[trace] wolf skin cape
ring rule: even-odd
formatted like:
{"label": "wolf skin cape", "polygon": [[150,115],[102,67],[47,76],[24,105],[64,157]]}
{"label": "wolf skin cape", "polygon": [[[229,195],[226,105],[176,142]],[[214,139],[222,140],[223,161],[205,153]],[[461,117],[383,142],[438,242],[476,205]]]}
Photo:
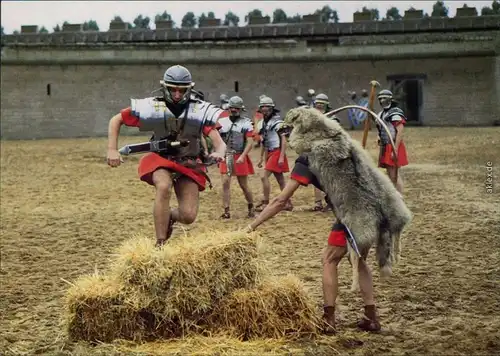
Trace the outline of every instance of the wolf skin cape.
{"label": "wolf skin cape", "polygon": [[399,238],[405,226],[411,221],[412,215],[390,179],[377,168],[372,159],[361,146],[346,133],[338,123],[325,116],[318,111],[310,108],[301,107],[290,110],[285,117],[285,125],[293,126],[288,143],[299,154],[308,155],[311,171],[318,177],[319,181],[332,203],[334,213],[338,219],[352,231],[361,253],[366,255],[373,244],[377,245],[376,254],[381,273],[389,276],[392,272],[392,262],[399,258],[394,256],[393,245],[399,250]]}

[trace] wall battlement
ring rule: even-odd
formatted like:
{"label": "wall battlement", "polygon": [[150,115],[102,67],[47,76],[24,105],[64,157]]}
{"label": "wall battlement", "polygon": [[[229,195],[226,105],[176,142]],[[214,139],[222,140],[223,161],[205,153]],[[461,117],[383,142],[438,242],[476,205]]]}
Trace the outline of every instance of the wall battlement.
{"label": "wall battlement", "polygon": [[1,36],[2,46],[16,46],[35,45],[52,46],[79,45],[103,43],[128,43],[212,41],[233,41],[267,39],[291,39],[295,38],[306,39],[333,39],[341,36],[407,34],[414,33],[448,33],[470,31],[479,32],[498,31],[500,27],[500,16],[464,16],[452,18],[423,18],[386,21],[363,21],[348,23],[313,23],[281,24],[264,24],[235,27],[220,26],[195,28],[158,28],[154,30],[143,30],[139,29],[121,30],[111,29],[107,32],[81,31],[82,25],[73,25],[64,31],[47,34],[42,34],[31,31],[19,34],[5,35]]}

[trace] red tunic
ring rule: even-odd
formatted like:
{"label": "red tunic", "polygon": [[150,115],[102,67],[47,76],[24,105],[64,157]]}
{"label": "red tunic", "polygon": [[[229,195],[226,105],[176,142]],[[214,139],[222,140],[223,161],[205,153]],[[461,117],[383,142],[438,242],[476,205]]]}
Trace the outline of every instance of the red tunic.
{"label": "red tunic", "polygon": [[[152,176],[155,171],[161,168],[167,169],[192,179],[198,186],[200,192],[206,189],[206,177],[199,171],[206,171],[206,168],[200,165],[196,169],[192,168],[186,167],[174,161],[169,160],[156,153],[149,153],[141,157],[138,168],[138,174],[140,179],[148,184],[153,185]],[[131,113],[131,109],[129,106],[128,108],[121,110],[122,121],[126,126],[137,127],[139,126],[140,119]],[[215,128],[215,124],[211,123],[210,125],[205,125],[202,131],[207,137],[211,130]],[[201,163],[199,159],[196,163]]]}

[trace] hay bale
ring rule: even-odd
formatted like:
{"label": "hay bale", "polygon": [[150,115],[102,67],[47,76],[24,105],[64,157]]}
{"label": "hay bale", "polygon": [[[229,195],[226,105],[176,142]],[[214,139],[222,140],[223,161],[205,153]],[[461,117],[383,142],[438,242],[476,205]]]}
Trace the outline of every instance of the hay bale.
{"label": "hay bale", "polygon": [[224,301],[220,303],[219,307],[212,316],[212,322],[220,328],[225,329],[232,335],[244,340],[260,338],[277,338],[294,336],[299,337],[316,335],[320,321],[315,309],[315,303],[307,293],[303,285],[297,277],[290,275],[285,277],[275,278],[269,278],[256,288],[250,289],[241,289],[233,292],[231,296]]}
{"label": "hay bale", "polygon": [[157,321],[153,310],[148,310],[148,300],[147,296],[128,291],[118,280],[96,274],[82,277],[69,289],[66,295],[66,318],[65,323],[71,340],[81,340],[107,342],[120,338],[138,341],[152,339],[160,335],[174,334],[172,330],[168,330],[167,325],[157,331]]}
{"label": "hay bale", "polygon": [[152,239],[140,238],[130,240],[123,244],[116,255],[115,262],[111,269],[111,274],[128,285],[157,298],[157,310],[170,319],[176,318],[197,317],[211,311],[218,300],[228,295],[234,290],[241,288],[251,288],[259,282],[261,266],[258,256],[260,241],[255,234],[247,234],[243,232],[222,233],[218,232],[208,232],[199,236],[182,238],[177,240],[161,249],[154,248]]}
{"label": "hay bale", "polygon": [[81,277],[68,291],[66,300],[67,312],[67,327],[71,338],[92,341],[110,341],[114,339],[150,340],[156,338],[168,338],[185,335],[191,332],[201,333],[210,328],[208,319],[220,300],[228,296],[235,290],[242,288],[252,288],[259,282],[261,267],[257,258],[260,241],[255,234],[242,233],[208,233],[201,236],[179,239],[161,249],[156,249],[152,240],[145,238],[135,238],[125,242],[119,249],[108,273],[103,276],[94,275]]}

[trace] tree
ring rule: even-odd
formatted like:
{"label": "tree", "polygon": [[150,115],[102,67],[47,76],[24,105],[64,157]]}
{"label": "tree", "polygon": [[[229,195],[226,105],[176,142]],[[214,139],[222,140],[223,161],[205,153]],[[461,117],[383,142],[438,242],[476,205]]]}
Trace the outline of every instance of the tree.
{"label": "tree", "polygon": [[385,19],[388,20],[401,20],[402,18],[402,17],[399,12],[398,8],[394,7],[392,7],[387,10]]}
{"label": "tree", "polygon": [[83,31],[99,31],[99,28],[96,21],[92,20],[90,20],[83,23]]}
{"label": "tree", "polygon": [[337,11],[330,8],[331,7],[327,5],[320,9],[316,10],[314,14],[320,14],[321,16],[320,15],[321,22],[326,23],[331,22],[338,23],[339,19]]}
{"label": "tree", "polygon": [[196,27],[197,21],[196,17],[193,12],[189,11],[191,12],[186,13],[182,19],[181,26],[181,27],[190,28]]}
{"label": "tree", "polygon": [[134,28],[141,29],[150,29],[150,18],[146,16],[146,17],[141,16],[143,15],[139,15],[133,20]]}
{"label": "tree", "polygon": [[500,1],[496,0],[494,0],[491,7],[483,7],[481,10],[481,14],[482,16],[493,15],[500,15]]}
{"label": "tree", "polygon": [[287,20],[288,23],[300,23],[302,20],[302,16],[299,14],[297,14],[291,17],[288,17]]}
{"label": "tree", "polygon": [[262,11],[258,9],[255,9],[251,11],[245,16],[245,22],[248,23],[250,18],[253,17],[263,17],[263,15]]}
{"label": "tree", "polygon": [[361,13],[368,13],[370,14],[370,18],[372,21],[376,21],[379,20],[379,13],[378,9],[375,8],[369,9],[365,6],[364,6],[361,11]]}
{"label": "tree", "polygon": [[13,33],[13,35],[19,35],[20,34],[18,30],[14,30]]}
{"label": "tree", "polygon": [[227,13],[226,13],[224,22],[223,23],[224,26],[238,26],[240,20],[238,16],[232,12],[230,11]]}
{"label": "tree", "polygon": [[[124,22],[120,16],[116,16],[115,14],[115,17],[111,20],[114,22],[119,22],[124,23]],[[128,29],[132,29],[134,27],[131,24],[127,22],[127,27]]]}
{"label": "tree", "polygon": [[205,13],[203,13],[201,14],[198,19],[198,23],[199,25],[202,24],[205,20],[210,19],[215,19],[215,15],[214,12],[209,12],[206,16]]}
{"label": "tree", "polygon": [[173,26],[175,26],[175,22],[173,22],[172,19],[171,15],[165,11],[161,14],[157,14],[155,17],[155,22],[160,21],[172,21],[172,22]]}
{"label": "tree", "polygon": [[273,18],[272,22],[273,24],[278,23],[287,23],[288,21],[287,15],[283,9],[279,8],[277,9],[275,9],[273,13]]}
{"label": "tree", "polygon": [[432,17],[448,17],[448,15],[449,9],[445,6],[443,1],[439,0],[433,6],[433,10],[431,14]]}
{"label": "tree", "polygon": [[54,32],[60,32],[61,30],[61,28],[58,23],[53,29]]}
{"label": "tree", "polygon": [[2,25],[1,28],[1,35],[4,35],[4,29]]}
{"label": "tree", "polygon": [[49,31],[43,26],[39,29],[38,33],[43,34],[49,33]]}

